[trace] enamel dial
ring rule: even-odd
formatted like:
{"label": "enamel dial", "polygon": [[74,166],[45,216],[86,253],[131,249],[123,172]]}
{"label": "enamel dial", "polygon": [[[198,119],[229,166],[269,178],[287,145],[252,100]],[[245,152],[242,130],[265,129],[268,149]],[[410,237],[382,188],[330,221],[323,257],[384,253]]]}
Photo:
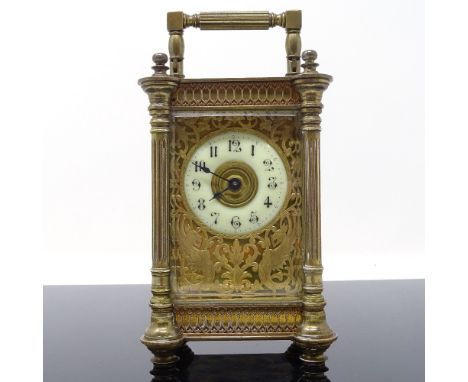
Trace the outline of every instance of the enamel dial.
{"label": "enamel dial", "polygon": [[244,235],[261,229],[271,223],[283,207],[288,191],[288,176],[285,165],[277,148],[270,144],[267,139],[257,133],[242,131],[229,131],[212,136],[193,149],[184,167],[183,182],[186,203],[197,218],[214,232],[230,236]]}

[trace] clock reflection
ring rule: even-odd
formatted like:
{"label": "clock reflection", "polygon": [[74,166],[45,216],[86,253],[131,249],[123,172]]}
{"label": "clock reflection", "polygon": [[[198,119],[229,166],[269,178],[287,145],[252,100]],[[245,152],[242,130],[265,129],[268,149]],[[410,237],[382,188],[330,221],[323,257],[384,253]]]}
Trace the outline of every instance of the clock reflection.
{"label": "clock reflection", "polygon": [[313,382],[330,382],[330,380],[326,375],[327,367],[318,368],[306,368],[298,362],[291,361],[284,354],[255,354],[253,355],[199,355],[194,357],[192,362],[188,365],[181,364],[176,367],[168,368],[155,367],[150,373],[152,375],[151,382],[235,382],[248,382],[252,381],[273,382],[304,382],[308,381]]}

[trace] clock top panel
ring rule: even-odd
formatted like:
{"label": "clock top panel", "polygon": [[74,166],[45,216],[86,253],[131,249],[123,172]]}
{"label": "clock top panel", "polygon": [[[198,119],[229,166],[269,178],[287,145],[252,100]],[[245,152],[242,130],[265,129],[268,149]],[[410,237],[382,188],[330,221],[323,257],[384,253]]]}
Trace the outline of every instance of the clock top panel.
{"label": "clock top panel", "polygon": [[272,110],[281,109],[298,109],[300,105],[300,97],[294,86],[292,77],[269,77],[265,78],[235,78],[213,79],[183,79],[181,80],[172,96],[171,107],[175,111],[180,110],[221,109],[226,108],[230,109],[234,108],[251,109],[268,109]]}

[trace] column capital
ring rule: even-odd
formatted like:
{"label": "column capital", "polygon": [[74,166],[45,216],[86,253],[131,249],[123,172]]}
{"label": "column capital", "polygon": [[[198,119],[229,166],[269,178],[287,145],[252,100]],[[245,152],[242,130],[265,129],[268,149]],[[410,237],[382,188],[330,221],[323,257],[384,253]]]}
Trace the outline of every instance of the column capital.
{"label": "column capital", "polygon": [[139,80],[138,83],[149,97],[150,104],[148,108],[151,119],[150,121],[151,127],[150,133],[163,132],[169,132],[170,128],[170,107],[171,97],[174,91],[177,87],[179,83],[179,78],[166,75],[155,75],[151,77],[146,77]]}
{"label": "column capital", "polygon": [[301,98],[301,131],[315,130],[320,131],[321,129],[321,120],[320,115],[322,111],[323,105],[321,101],[323,93],[328,87],[333,78],[329,75],[317,73],[304,73],[298,76],[292,81]]}

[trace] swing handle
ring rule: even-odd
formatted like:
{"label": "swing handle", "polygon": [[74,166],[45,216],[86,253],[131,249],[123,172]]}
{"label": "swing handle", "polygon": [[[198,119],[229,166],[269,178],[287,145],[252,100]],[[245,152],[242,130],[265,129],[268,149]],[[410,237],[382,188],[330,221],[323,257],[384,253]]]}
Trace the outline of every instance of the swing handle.
{"label": "swing handle", "polygon": [[239,12],[202,12],[198,14],[188,15],[181,12],[167,12],[167,27],[169,34],[170,74],[174,76],[184,77],[183,70],[184,47],[183,32],[184,29],[190,27],[198,28],[202,30],[266,30],[278,26],[285,28],[286,32],[286,41],[287,75],[294,75],[300,73],[300,57],[301,43],[300,32],[302,23],[301,10],[291,10],[278,14],[272,13],[265,11]]}

